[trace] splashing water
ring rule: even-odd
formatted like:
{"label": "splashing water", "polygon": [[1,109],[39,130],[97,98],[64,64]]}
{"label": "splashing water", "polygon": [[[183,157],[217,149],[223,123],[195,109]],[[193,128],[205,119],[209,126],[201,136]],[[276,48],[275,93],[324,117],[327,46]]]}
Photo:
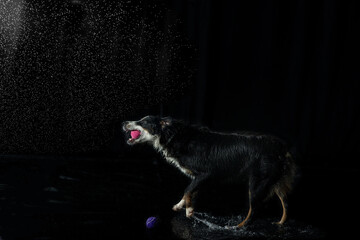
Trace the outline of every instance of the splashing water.
{"label": "splashing water", "polygon": [[198,216],[193,216],[193,218],[197,221],[202,223],[206,225],[211,229],[218,230],[225,230],[226,228],[210,222],[202,218],[196,217]]}
{"label": "splashing water", "polygon": [[293,220],[289,220],[282,227],[272,223],[276,219],[253,219],[248,224],[241,228],[233,227],[241,222],[244,218],[243,216],[213,216],[212,214],[196,212],[191,219],[186,218],[184,213],[180,212],[178,216],[174,217],[172,221],[172,227],[173,231],[179,238],[186,239],[201,239],[205,240],[209,239],[237,239],[241,238],[272,239],[319,239],[324,237],[324,233],[312,226],[297,222]]}
{"label": "splashing water", "polygon": [[138,109],[164,102],[184,92],[189,87],[194,68],[192,60],[194,49],[178,31],[179,21],[162,5],[158,1],[72,0],[63,1],[29,0],[0,1],[0,140],[0,151],[5,152],[77,152],[93,150],[110,140],[112,132],[110,125]]}

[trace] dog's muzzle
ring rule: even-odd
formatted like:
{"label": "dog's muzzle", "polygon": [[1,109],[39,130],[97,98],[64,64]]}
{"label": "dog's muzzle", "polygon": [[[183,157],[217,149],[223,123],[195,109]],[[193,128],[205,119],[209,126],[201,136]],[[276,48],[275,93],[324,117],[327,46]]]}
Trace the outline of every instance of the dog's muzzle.
{"label": "dog's muzzle", "polygon": [[127,121],[125,122],[124,122],[122,126],[123,130],[126,134],[127,139],[128,137],[127,143],[130,145],[134,144],[141,136],[141,131],[134,122]]}

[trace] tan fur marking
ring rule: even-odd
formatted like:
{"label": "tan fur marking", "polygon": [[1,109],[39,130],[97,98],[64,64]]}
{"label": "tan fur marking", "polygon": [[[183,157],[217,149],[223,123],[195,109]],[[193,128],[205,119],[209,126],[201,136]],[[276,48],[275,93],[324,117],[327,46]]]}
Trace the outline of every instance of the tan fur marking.
{"label": "tan fur marking", "polygon": [[183,197],[184,201],[185,199],[185,204],[186,208],[188,208],[192,206],[192,202],[191,199],[192,201],[191,197],[192,198],[190,193],[186,193]]}
{"label": "tan fur marking", "polygon": [[277,224],[281,225],[286,221],[287,217],[287,211],[283,198],[283,196],[280,196],[282,195],[277,192],[279,191],[274,192],[276,193],[280,200],[282,205],[283,211],[281,219],[278,223],[277,221]]}
{"label": "tan fur marking", "polygon": [[252,212],[251,199],[251,193],[249,190],[249,209],[248,213],[246,217],[241,223],[236,226],[238,227],[243,227],[247,222],[250,217]]}

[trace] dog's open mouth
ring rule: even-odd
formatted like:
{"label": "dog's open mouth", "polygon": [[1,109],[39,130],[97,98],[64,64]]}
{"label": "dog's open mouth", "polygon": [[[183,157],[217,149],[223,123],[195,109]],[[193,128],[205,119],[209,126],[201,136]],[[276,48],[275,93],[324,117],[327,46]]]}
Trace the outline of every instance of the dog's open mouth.
{"label": "dog's open mouth", "polygon": [[137,130],[131,130],[130,132],[130,136],[131,136],[128,140],[129,144],[130,143],[136,142],[134,141],[139,138],[141,135],[141,131]]}

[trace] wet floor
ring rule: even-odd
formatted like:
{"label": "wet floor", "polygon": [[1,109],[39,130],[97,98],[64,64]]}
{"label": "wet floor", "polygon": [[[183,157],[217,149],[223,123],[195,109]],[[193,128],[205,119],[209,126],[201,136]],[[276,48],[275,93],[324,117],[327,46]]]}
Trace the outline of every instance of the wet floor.
{"label": "wet floor", "polygon": [[[289,197],[289,220],[282,228],[272,224],[280,215],[278,203],[270,201],[252,220],[245,228],[237,230],[227,230],[225,226],[238,224],[246,213],[246,205],[241,202],[242,196],[229,198],[235,194],[230,188],[222,187],[222,192],[215,201],[207,197],[220,191],[208,189],[208,195],[199,198],[197,211],[193,219],[187,219],[184,212],[174,213],[170,207],[180,199],[188,180],[173,168],[164,163],[159,156],[151,154],[143,157],[131,158],[122,156],[110,158],[97,158],[6,156],[0,157],[0,239],[102,239],[129,236],[139,239],[229,239],[320,239],[337,234],[344,237],[351,232],[353,222],[346,222],[346,227],[340,219],[346,219],[344,207],[352,208],[351,214],[355,214],[356,199],[350,198],[346,200],[347,205],[343,205],[343,198],[333,191],[344,186],[341,181],[330,181],[329,172],[319,173],[318,169],[304,169],[302,180],[297,185],[293,195]],[[160,221],[155,229],[146,229],[145,222],[149,216],[157,216]],[[356,178],[357,172],[350,172],[343,176],[343,180],[350,181]]]}
{"label": "wet floor", "polygon": [[245,215],[231,216],[215,216],[205,213],[195,213],[194,218],[190,220],[185,217],[185,213],[184,213],[173,218],[171,222],[173,232],[181,239],[201,239],[205,240],[218,239],[322,239],[326,237],[326,233],[313,226],[293,220],[289,220],[285,225],[281,226],[275,225],[276,219],[272,218],[267,218],[253,219],[251,223],[241,228],[233,228],[245,218]]}

